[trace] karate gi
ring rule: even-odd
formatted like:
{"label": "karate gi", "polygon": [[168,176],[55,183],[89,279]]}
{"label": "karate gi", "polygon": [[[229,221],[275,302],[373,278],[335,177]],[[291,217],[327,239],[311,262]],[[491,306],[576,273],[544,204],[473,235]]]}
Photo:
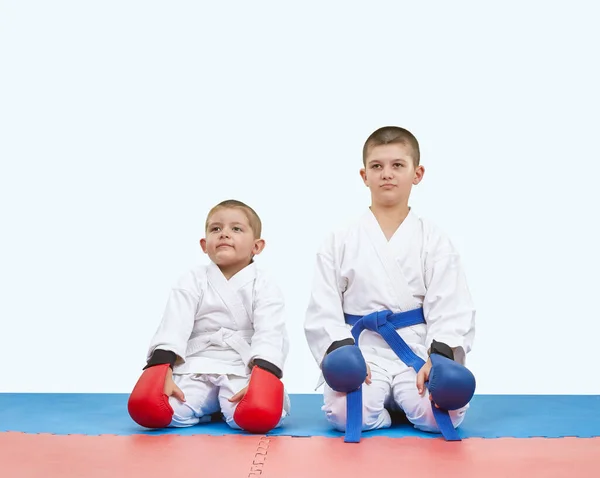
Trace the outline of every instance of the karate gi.
{"label": "karate gi", "polygon": [[[282,370],[290,347],[284,319],[284,300],[279,288],[252,263],[227,280],[215,263],[211,263],[194,268],[182,276],[171,292],[159,327],[151,341],[147,358],[151,357],[156,348],[174,352],[178,357],[173,370],[173,380],[184,393],[186,401],[182,402],[171,396],[169,402],[175,412],[170,426],[189,426],[210,420],[210,415],[221,410],[228,425],[234,428],[239,428],[232,419],[237,403],[232,403],[227,400],[247,385],[251,370],[248,365],[255,359],[264,359]],[[289,414],[289,398],[286,392],[282,420]]]}
{"label": "karate gi", "polygon": [[[427,352],[433,340],[458,348],[454,353],[456,361],[464,365],[466,354],[471,350],[475,331],[475,311],[458,253],[448,238],[435,226],[417,216],[412,209],[388,242],[370,208],[354,223],[330,234],[317,255],[316,268],[310,300],[305,319],[305,332],[310,350],[319,366],[332,342],[352,338],[350,326],[345,323],[344,314],[364,316],[378,310],[389,310],[395,313],[422,307],[426,323],[399,329],[398,333],[415,353],[424,360],[428,359]],[[366,330],[360,336],[359,345],[372,374],[371,385],[363,384],[363,430],[389,427],[391,423],[389,410],[402,409],[412,424],[420,430],[438,432],[427,391],[422,397],[417,393],[415,369],[405,365],[377,332]],[[325,383],[323,410],[331,424],[338,430],[344,431],[346,423],[346,394],[334,391]],[[467,407],[449,413],[455,427],[462,423]],[[317,387],[324,383],[322,375]]]}

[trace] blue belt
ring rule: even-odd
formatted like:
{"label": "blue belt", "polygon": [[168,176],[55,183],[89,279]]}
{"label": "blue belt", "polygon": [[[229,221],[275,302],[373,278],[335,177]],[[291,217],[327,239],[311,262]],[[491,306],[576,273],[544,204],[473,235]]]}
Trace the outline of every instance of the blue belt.
{"label": "blue belt", "polygon": [[[380,334],[400,359],[408,366],[412,367],[417,373],[426,362],[415,354],[395,330],[402,328],[425,323],[422,307],[410,311],[395,313],[386,310],[372,313],[365,316],[360,316],[345,314],[346,323],[353,326],[352,333],[356,346],[358,346],[360,334],[365,330],[370,330]],[[345,442],[359,442],[362,429],[362,387],[347,394],[347,417]],[[446,440],[460,440],[447,411],[438,409],[432,401],[432,408],[434,416],[442,434]]]}

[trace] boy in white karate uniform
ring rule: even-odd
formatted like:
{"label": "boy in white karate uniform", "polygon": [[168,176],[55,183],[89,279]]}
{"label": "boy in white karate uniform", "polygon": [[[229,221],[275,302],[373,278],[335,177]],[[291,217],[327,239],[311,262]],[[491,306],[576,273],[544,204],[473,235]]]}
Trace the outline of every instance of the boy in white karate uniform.
{"label": "boy in white karate uniform", "polygon": [[209,256],[210,263],[192,269],[182,276],[171,292],[161,323],[152,340],[148,351],[147,364],[131,395],[128,406],[131,417],[140,425],[150,428],[190,426],[211,420],[211,414],[221,411],[227,423],[232,427],[262,434],[279,425],[289,412],[289,399],[280,381],[289,346],[284,316],[284,298],[275,283],[256,267],[253,258],[265,248],[265,242],[261,237],[261,221],[254,210],[242,202],[229,200],[217,205],[209,212],[205,227],[206,237],[200,240],[201,249]]}
{"label": "boy in white karate uniform", "polygon": [[[350,325],[357,319],[382,310],[397,313],[411,311],[421,315],[420,323],[399,328],[396,332],[424,364],[418,372],[402,361],[378,331],[368,329],[359,334],[359,349],[366,362],[366,378],[362,387],[362,430],[390,427],[391,423],[390,411],[402,410],[410,422],[418,429],[431,432],[439,432],[426,383],[429,379],[432,363],[429,354],[438,354],[464,365],[466,354],[471,350],[475,329],[475,311],[458,253],[446,235],[431,223],[417,216],[408,205],[411,188],[422,180],[424,173],[417,139],[407,130],[397,127],[383,127],[372,133],[364,144],[361,177],[371,194],[371,207],[355,222],[330,234],[319,251],[311,296],[305,319],[305,333],[311,352],[321,368],[327,355],[342,347],[355,344]],[[330,423],[338,430],[346,430],[346,393],[335,391],[326,383],[324,390],[324,411]],[[468,405],[449,412],[452,426],[457,427],[464,418]],[[347,358],[340,368],[346,370]]]}

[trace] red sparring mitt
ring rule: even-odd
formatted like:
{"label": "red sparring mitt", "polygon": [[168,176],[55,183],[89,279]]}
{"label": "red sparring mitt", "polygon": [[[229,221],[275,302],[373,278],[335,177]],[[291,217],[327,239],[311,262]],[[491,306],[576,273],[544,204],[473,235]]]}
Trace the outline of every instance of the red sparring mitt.
{"label": "red sparring mitt", "polygon": [[164,392],[165,381],[167,373],[169,369],[169,364],[161,364],[147,368],[139,378],[130,396],[128,403],[128,411],[132,419],[141,426],[148,428],[162,428],[166,427],[172,422],[173,410],[169,403],[168,397]]}
{"label": "red sparring mitt", "polygon": [[275,427],[280,421],[282,414],[284,399],[284,390],[283,383],[272,373],[254,365],[251,375],[247,392],[237,406],[233,416],[235,423],[241,428],[251,433],[258,433],[262,434],[266,433]]}

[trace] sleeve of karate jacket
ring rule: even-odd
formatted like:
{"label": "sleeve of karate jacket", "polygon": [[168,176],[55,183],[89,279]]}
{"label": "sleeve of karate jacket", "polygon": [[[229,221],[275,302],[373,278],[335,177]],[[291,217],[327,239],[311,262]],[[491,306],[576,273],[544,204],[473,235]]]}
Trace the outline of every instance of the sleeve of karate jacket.
{"label": "sleeve of karate jacket", "polygon": [[433,340],[444,343],[455,349],[454,357],[457,362],[464,364],[466,355],[471,350],[475,333],[475,317],[476,313],[459,255],[447,238],[443,237],[436,241],[435,246],[426,262],[425,277],[427,291],[423,303],[424,314],[427,322],[426,346],[429,350]]}
{"label": "sleeve of karate jacket", "polygon": [[338,270],[335,265],[333,258],[333,236],[317,254],[309,305],[305,315],[304,328],[307,341],[312,354],[319,366],[324,358],[329,347],[335,342],[344,341],[350,344],[354,343],[350,330],[345,322],[343,308],[343,297]]}
{"label": "sleeve of karate jacket", "polygon": [[[275,366],[280,371],[274,375],[282,374],[289,347],[289,342],[284,315],[285,307],[283,294],[273,280],[261,273],[256,280],[254,291],[254,299],[253,318],[254,332],[251,342],[251,362],[261,366],[261,361],[266,361]],[[269,369],[263,366],[262,368]]]}
{"label": "sleeve of karate jacket", "polygon": [[169,297],[159,326],[151,341],[146,360],[150,362],[155,351],[170,351],[177,355],[176,363],[185,363],[187,345],[193,329],[196,312],[200,303],[202,294],[197,285],[197,281],[193,273],[189,272],[180,279],[175,287],[171,289]]}

